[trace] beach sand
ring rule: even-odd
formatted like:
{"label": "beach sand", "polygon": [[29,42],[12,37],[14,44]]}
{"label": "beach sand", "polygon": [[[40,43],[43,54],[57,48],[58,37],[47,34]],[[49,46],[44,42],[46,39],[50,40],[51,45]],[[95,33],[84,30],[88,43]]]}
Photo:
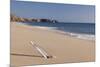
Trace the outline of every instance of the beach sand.
{"label": "beach sand", "polygon": [[[95,60],[95,42],[94,40],[90,40],[80,39],[66,35],[61,34],[53,31],[42,29],[36,28],[31,26],[15,23],[17,22],[11,22],[11,51],[10,56],[11,54],[11,66],[26,66],[31,65],[29,66],[33,65],[48,64],[68,63],[72,63],[87,62],[94,62]],[[40,53],[38,53],[38,51],[32,47],[33,46],[28,42],[33,41],[36,43],[46,51],[49,55],[53,56],[53,58],[45,59],[43,57],[42,58]]]}

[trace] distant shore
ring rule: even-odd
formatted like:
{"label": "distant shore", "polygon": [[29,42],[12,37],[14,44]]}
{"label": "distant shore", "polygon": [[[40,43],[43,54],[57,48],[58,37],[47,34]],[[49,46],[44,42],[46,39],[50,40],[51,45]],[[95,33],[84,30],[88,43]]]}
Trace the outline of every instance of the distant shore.
{"label": "distant shore", "polygon": [[44,22],[49,23],[58,23],[58,21],[53,19],[49,19],[43,18],[39,19],[33,18],[27,18],[19,17],[15,15],[9,15],[11,16],[10,21],[13,22],[41,22],[46,23]]}
{"label": "distant shore", "polygon": [[[88,40],[80,39],[73,37],[57,33],[56,31],[56,33],[52,31],[47,30],[40,28],[38,28],[26,25],[19,24],[15,22],[11,22],[11,65],[14,66],[22,66],[29,65],[46,64],[52,64],[65,63],[69,63],[86,62],[94,62],[95,60],[95,40]],[[30,45],[29,44],[30,41],[34,41],[40,46],[47,51],[50,55],[55,56],[54,58],[49,59],[45,60],[45,59],[40,57],[42,56]]]}

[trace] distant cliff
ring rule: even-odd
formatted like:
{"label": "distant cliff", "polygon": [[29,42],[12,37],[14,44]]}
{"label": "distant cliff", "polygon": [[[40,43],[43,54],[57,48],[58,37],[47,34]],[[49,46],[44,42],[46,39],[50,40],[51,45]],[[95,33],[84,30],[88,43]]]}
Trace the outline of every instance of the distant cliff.
{"label": "distant cliff", "polygon": [[46,22],[51,23],[58,23],[58,21],[57,20],[45,19],[41,19],[29,18],[24,18],[13,15],[10,16],[10,21],[15,22],[41,22],[46,23],[44,22],[48,23]]}

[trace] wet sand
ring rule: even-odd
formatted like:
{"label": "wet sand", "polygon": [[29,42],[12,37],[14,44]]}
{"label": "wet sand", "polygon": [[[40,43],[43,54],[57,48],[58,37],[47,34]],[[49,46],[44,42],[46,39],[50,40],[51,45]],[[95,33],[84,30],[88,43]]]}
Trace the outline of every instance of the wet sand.
{"label": "wet sand", "polygon": [[[95,42],[94,40],[90,40],[80,39],[73,37],[61,34],[53,31],[42,29],[36,28],[31,26],[19,24],[15,22],[11,22],[11,66],[26,66],[31,65],[29,66],[34,65],[47,64],[51,64],[66,63],[70,63],[87,62],[91,62],[95,61]],[[37,50],[32,47],[32,45],[30,45],[29,41],[34,41],[34,42],[45,50],[49,55],[53,56],[53,57],[48,59],[44,59],[44,58]]]}

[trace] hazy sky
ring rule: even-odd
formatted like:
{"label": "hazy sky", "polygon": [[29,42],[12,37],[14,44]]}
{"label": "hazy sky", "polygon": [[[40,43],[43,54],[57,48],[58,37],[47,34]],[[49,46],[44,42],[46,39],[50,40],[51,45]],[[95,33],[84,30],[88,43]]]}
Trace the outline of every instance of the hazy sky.
{"label": "hazy sky", "polygon": [[90,23],[94,23],[95,19],[95,6],[91,5],[79,5],[65,4],[61,4],[47,3],[32,2],[15,1],[11,1],[11,13],[16,15],[19,16],[29,18],[44,18],[51,19],[55,19],[62,22],[81,22]]}

